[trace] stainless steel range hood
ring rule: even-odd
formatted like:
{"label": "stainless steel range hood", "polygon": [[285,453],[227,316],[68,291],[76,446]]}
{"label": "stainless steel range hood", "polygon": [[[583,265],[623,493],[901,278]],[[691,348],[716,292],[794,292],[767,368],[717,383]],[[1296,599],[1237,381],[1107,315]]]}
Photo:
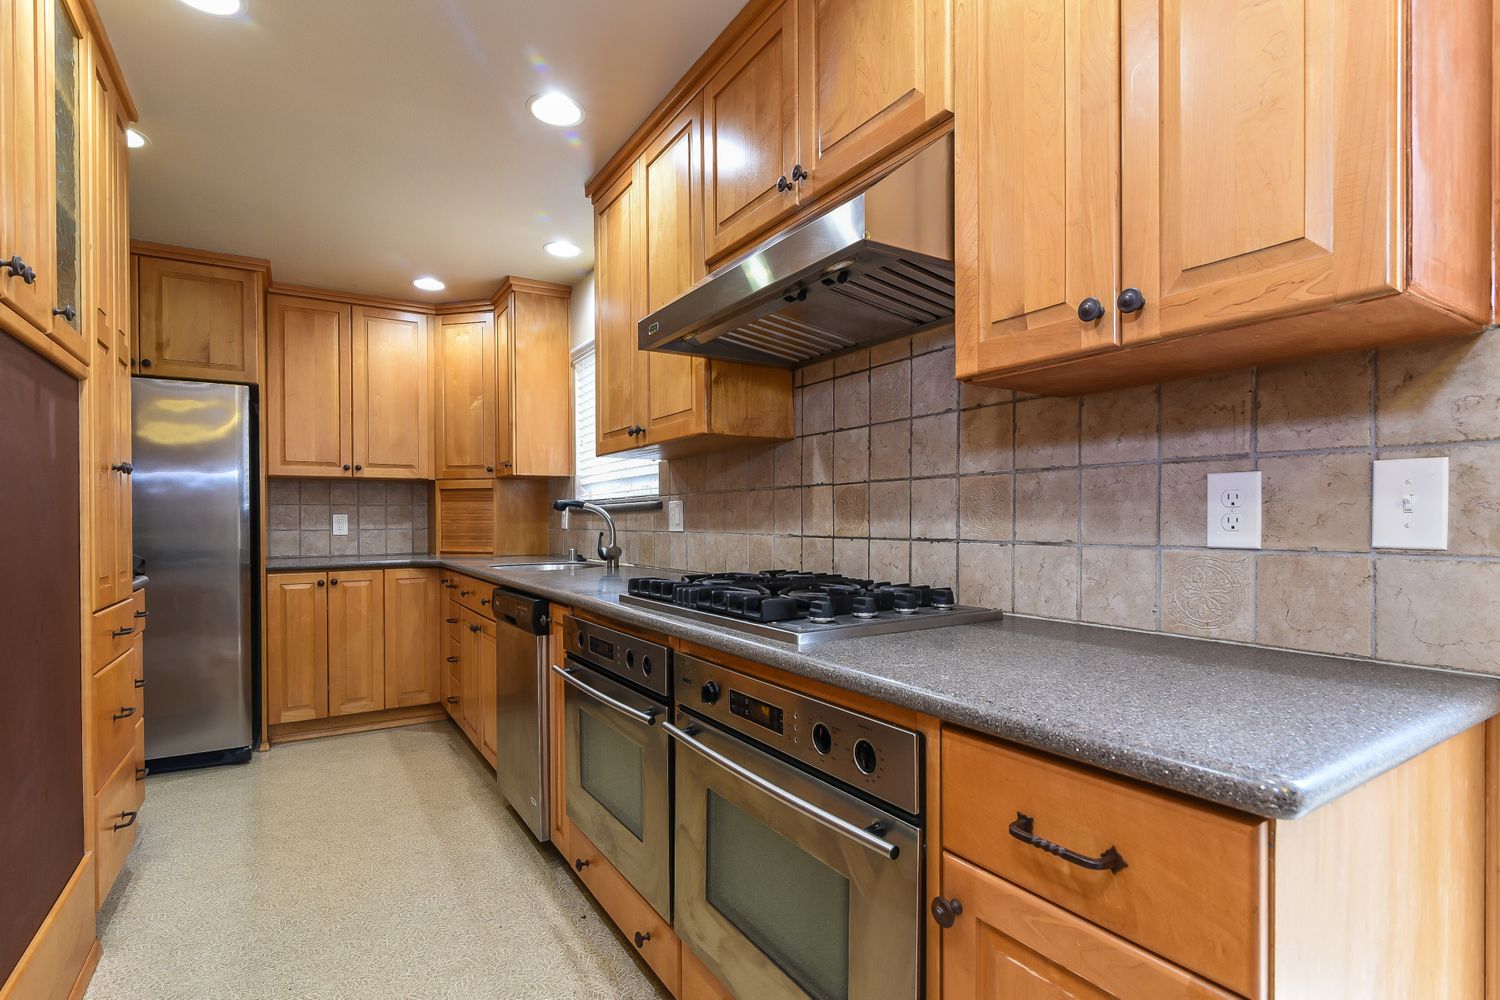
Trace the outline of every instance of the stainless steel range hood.
{"label": "stainless steel range hood", "polygon": [[775,237],[712,274],[638,323],[639,345],[643,350],[668,351],[794,368],[828,355],[908,334],[952,319],[954,307],[952,138],[947,136],[923,150],[852,199]]}

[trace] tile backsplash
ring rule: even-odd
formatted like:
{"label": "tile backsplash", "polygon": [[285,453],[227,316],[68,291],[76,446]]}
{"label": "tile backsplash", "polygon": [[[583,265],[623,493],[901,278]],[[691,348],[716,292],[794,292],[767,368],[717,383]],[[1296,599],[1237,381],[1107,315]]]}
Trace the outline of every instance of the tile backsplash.
{"label": "tile backsplash", "polygon": [[[394,482],[280,478],[271,478],[268,483],[268,556],[363,555],[428,551],[428,502],[433,484],[429,482]],[[339,536],[332,534],[332,517],[341,514],[349,516],[348,535]]]}
{"label": "tile backsplash", "polygon": [[[961,601],[1035,615],[1500,674],[1500,330],[1446,342],[1335,357],[1073,398],[1040,398],[954,382],[952,329],[933,331],[813,365],[796,373],[796,440],[662,462],[661,493],[685,503],[685,533],[668,533],[665,512],[620,515],[626,561],[702,570],[747,570],[783,566],[957,586]],[[1450,547],[1445,553],[1370,550],[1371,462],[1375,457],[1450,457]],[[1204,548],[1207,473],[1258,469],[1264,473],[1264,549],[1249,551]],[[552,546],[588,549],[598,527],[581,518],[568,533],[554,520]]]}

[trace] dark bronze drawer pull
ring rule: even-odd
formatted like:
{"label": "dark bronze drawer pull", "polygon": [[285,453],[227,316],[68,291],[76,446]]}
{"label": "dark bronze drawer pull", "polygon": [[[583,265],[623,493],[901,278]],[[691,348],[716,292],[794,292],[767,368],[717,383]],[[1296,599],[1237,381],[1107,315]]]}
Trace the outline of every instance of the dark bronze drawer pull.
{"label": "dark bronze drawer pull", "polygon": [[139,689],[140,688],[144,688],[146,684],[145,678],[136,678],[134,681],[134,686]]}
{"label": "dark bronze drawer pull", "polygon": [[112,719],[116,721],[122,720],[130,717],[134,715],[136,711],[135,706],[122,706],[118,713],[112,714]]}
{"label": "dark bronze drawer pull", "polygon": [[477,633],[481,631],[482,627],[478,625],[470,624],[468,627],[471,633]]}
{"label": "dark bronze drawer pull", "polygon": [[150,613],[149,611],[143,611],[139,610],[134,612],[134,617],[138,619],[143,619],[149,617]]}
{"label": "dark bronze drawer pull", "polygon": [[112,828],[115,832],[131,826],[136,822],[137,815],[137,811],[125,811],[120,814],[120,819],[125,821],[113,824]]}
{"label": "dark bronze drawer pull", "polygon": [[1116,873],[1128,866],[1113,845],[1096,858],[1077,853],[1034,834],[1034,819],[1018,811],[1016,820],[1009,827],[1009,835],[1024,843],[1059,857],[1068,862],[1089,870]]}
{"label": "dark bronze drawer pull", "polygon": [[448,696],[446,700],[448,704],[456,704],[459,702],[459,698],[455,696]]}
{"label": "dark bronze drawer pull", "polygon": [[638,949],[643,949],[645,943],[647,943],[652,940],[650,932],[638,932],[634,932],[633,939],[635,944]]}
{"label": "dark bronze drawer pull", "polygon": [[451,663],[455,663],[459,662],[459,658],[455,656],[446,657],[447,662]]}
{"label": "dark bronze drawer pull", "polygon": [[134,626],[123,626],[111,631],[111,637],[121,637],[134,634],[135,630]]}
{"label": "dark bronze drawer pull", "polygon": [[574,866],[576,871],[580,873],[587,867],[590,865],[590,861],[582,859],[575,859]]}
{"label": "dark bronze drawer pull", "polygon": [[448,618],[444,620],[448,624],[458,624],[459,619],[455,618]]}

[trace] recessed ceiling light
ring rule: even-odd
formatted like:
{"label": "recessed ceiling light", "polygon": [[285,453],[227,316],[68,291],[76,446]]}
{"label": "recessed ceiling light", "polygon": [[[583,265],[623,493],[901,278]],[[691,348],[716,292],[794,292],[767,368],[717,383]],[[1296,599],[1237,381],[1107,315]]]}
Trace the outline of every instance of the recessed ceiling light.
{"label": "recessed ceiling light", "polygon": [[242,0],[181,0],[187,5],[202,12],[218,16],[228,16],[239,12],[242,6]]}
{"label": "recessed ceiling light", "polygon": [[413,281],[413,285],[418,288],[425,291],[441,291],[445,289],[445,283],[435,277],[429,276],[425,276],[417,278]]}
{"label": "recessed ceiling light", "polygon": [[553,241],[545,244],[544,249],[551,255],[562,258],[570,258],[578,256],[581,252],[579,247],[567,241]]}
{"label": "recessed ceiling light", "polygon": [[127,127],[125,135],[128,148],[135,149],[145,146],[148,142],[148,138],[142,133],[133,127]]}
{"label": "recessed ceiling light", "polygon": [[553,91],[531,97],[528,105],[531,112],[537,119],[547,124],[562,127],[567,127],[579,124],[585,118],[581,107],[573,100],[560,92]]}

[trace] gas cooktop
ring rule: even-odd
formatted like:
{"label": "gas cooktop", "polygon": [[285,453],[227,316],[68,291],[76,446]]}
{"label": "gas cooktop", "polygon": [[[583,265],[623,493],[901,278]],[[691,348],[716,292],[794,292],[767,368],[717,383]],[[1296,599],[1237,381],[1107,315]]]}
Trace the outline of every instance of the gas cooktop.
{"label": "gas cooktop", "polygon": [[956,604],[952,588],[881,582],[838,575],[776,570],[755,573],[689,574],[680,578],[638,577],[629,579],[622,603],[804,646],[827,640],[899,632],[1000,619],[1001,611]]}

